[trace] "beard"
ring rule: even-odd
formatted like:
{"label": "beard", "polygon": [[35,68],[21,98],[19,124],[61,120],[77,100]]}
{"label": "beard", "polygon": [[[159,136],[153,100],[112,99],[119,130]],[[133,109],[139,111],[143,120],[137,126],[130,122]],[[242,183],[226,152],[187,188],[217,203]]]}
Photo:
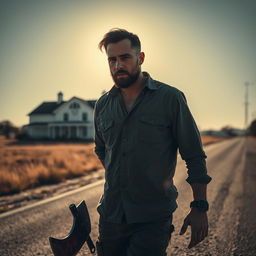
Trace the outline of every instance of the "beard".
{"label": "beard", "polygon": [[[114,74],[111,73],[113,79],[117,87],[118,86],[120,88],[127,88],[129,87],[136,82],[141,72],[141,68],[137,64],[136,71],[132,74],[131,74],[127,71],[123,70],[119,70]],[[127,76],[128,77],[124,77],[118,78],[119,73],[120,74],[126,74]]]}

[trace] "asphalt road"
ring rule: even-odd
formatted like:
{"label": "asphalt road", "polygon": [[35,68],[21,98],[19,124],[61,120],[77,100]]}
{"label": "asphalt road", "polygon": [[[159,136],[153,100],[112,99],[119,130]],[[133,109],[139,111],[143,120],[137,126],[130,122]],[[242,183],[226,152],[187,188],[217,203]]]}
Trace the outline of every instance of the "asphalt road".
{"label": "asphalt road", "polygon": [[[256,139],[247,138],[238,138],[207,146],[205,150],[208,156],[207,163],[209,173],[214,180],[208,185],[208,198],[210,205],[209,217],[210,229],[208,238],[193,249],[187,249],[190,236],[190,230],[183,237],[178,234],[183,222],[183,220],[189,210],[189,203],[192,199],[192,195],[190,187],[185,181],[186,177],[186,170],[184,162],[179,159],[177,166],[175,178],[175,183],[178,188],[179,193],[178,202],[179,206],[174,215],[174,223],[176,230],[173,234],[168,250],[168,255],[183,256],[187,255],[206,256],[256,256],[256,197]],[[97,232],[98,215],[95,209],[101,193],[103,189],[103,182],[98,182],[76,191],[67,193],[56,198],[46,200],[38,203],[34,206],[29,206],[14,212],[10,212],[0,215],[0,255],[5,256],[40,255],[44,256],[48,255],[52,255],[48,240],[49,236],[57,237],[61,238],[68,234],[72,225],[72,219],[71,214],[68,209],[69,204],[74,203],[78,203],[82,200],[86,200],[90,212],[92,225],[92,237],[95,242],[97,238]],[[85,244],[78,255],[90,255],[90,254]]]}

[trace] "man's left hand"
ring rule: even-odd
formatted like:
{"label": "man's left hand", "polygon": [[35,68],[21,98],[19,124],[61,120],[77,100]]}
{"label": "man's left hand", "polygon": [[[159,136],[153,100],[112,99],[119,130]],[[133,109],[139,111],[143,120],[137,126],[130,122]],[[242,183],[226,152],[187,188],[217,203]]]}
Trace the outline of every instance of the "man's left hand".
{"label": "man's left hand", "polygon": [[191,238],[190,242],[188,246],[189,249],[193,247],[203,240],[208,234],[208,221],[207,212],[203,212],[199,210],[196,208],[191,208],[191,210],[184,220],[184,222],[179,235],[183,235],[187,230],[189,224],[191,227]]}

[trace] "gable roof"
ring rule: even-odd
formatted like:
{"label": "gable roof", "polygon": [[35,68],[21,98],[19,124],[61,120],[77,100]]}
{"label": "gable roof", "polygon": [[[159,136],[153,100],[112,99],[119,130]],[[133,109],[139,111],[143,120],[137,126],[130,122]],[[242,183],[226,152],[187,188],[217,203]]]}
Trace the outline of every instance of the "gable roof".
{"label": "gable roof", "polygon": [[96,100],[88,100],[87,103],[94,109],[96,102]]}
{"label": "gable roof", "polygon": [[73,99],[77,99],[87,104],[91,107],[94,108],[96,101],[97,100],[85,100],[81,98],[75,96],[73,97],[68,101],[71,101]]}
{"label": "gable roof", "polygon": [[38,106],[38,107],[28,114],[28,115],[37,114],[52,114],[55,109],[56,109],[63,104],[67,102],[66,101],[62,101],[62,102],[58,104],[57,102],[44,102]]}
{"label": "gable roof", "polygon": [[[53,114],[54,110],[55,110],[68,101],[62,101],[62,102],[58,104],[57,102],[44,102],[42,103],[36,108],[31,112],[28,114],[29,116],[33,114]],[[86,101],[82,99],[77,97],[74,97],[71,99],[76,98],[88,104],[93,110],[96,102],[96,100],[90,100]],[[70,98],[69,102],[71,100]]]}

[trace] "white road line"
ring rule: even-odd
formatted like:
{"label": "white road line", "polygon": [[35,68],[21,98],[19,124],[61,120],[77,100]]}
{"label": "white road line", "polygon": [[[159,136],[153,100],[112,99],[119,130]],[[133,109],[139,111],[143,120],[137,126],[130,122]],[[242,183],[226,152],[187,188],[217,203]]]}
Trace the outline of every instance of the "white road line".
{"label": "white road line", "polygon": [[7,212],[0,214],[0,219],[17,213],[39,206],[49,202],[54,201],[61,198],[86,190],[90,189],[104,183],[104,180],[100,180],[91,184],[86,185],[77,189],[69,191],[59,195],[46,199],[40,201],[33,204],[22,207],[17,209],[11,210]]}

